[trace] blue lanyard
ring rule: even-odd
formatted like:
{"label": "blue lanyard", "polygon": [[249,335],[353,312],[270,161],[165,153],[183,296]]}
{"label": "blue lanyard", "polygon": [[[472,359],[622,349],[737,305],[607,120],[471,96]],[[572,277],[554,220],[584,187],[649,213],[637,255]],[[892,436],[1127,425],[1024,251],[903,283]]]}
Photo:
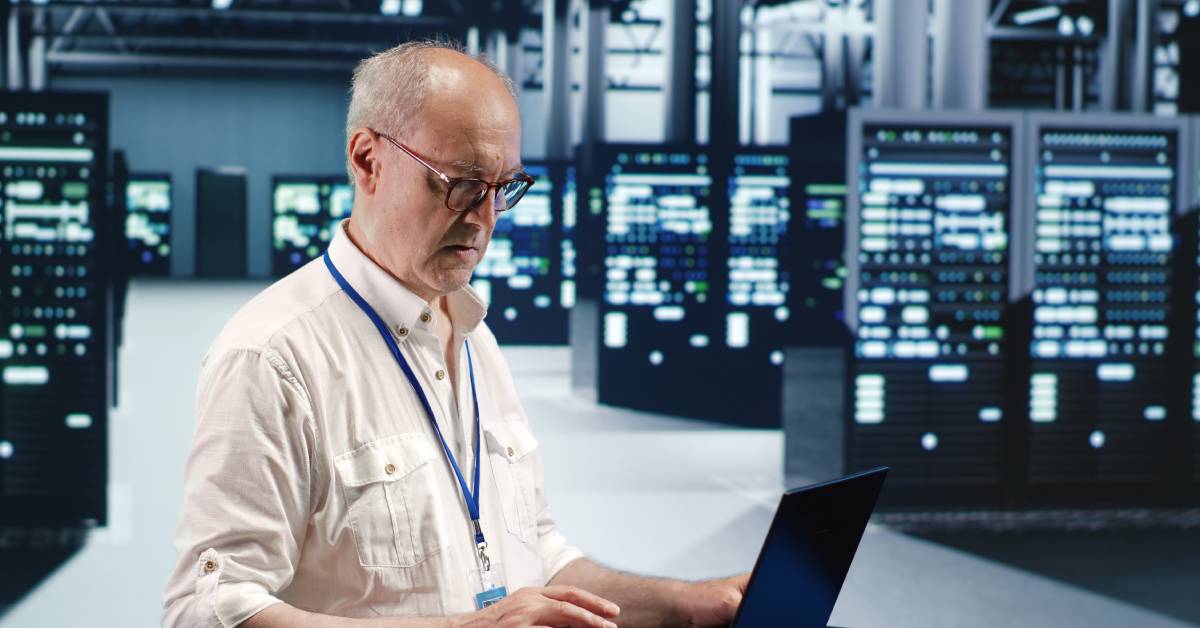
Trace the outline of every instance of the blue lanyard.
{"label": "blue lanyard", "polygon": [[490,561],[484,552],[487,546],[480,524],[479,493],[480,466],[480,416],[470,348],[464,339],[467,358],[475,418],[475,435],[473,481],[474,490],[468,487],[455,457],[448,446],[440,429],[429,401],[413,371],[402,354],[389,329],[377,313],[350,284],[337,269],[327,251],[323,257],[326,266],[337,283],[369,318],[385,341],[393,357],[407,378],[420,401],[438,438],[457,479],[473,524],[478,551],[485,570],[490,570]]}

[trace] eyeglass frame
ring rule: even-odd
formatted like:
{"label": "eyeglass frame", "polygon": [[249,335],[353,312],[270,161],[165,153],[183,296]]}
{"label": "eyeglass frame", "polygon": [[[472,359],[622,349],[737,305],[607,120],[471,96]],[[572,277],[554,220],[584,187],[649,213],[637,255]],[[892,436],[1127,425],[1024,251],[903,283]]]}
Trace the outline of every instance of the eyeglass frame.
{"label": "eyeglass frame", "polygon": [[[522,172],[511,178],[495,182],[491,182],[475,177],[450,177],[432,165],[414,150],[386,134],[370,128],[373,133],[386,140],[414,159],[429,170],[447,185],[444,203],[447,209],[457,213],[464,213],[475,209],[491,195],[493,190],[499,193],[501,187],[514,182],[526,182],[527,186],[517,200],[501,209],[493,207],[497,214],[513,208],[524,196],[536,181],[526,173]],[[463,209],[456,209],[450,205],[449,200],[455,186],[464,181],[477,181],[487,186],[484,194],[472,205]]]}

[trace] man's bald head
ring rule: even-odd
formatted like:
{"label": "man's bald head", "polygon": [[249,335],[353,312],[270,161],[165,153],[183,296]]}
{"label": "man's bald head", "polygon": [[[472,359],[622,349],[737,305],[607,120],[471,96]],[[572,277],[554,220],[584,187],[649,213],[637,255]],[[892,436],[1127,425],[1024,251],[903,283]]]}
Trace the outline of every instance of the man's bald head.
{"label": "man's bald head", "polygon": [[[352,99],[347,124],[348,171],[355,188],[355,200],[347,230],[352,240],[371,259],[416,294],[429,301],[464,287],[485,253],[505,198],[495,193],[501,183],[522,172],[520,116],[511,81],[484,59],[473,57],[450,45],[428,42],[405,44],[364,61],[355,73]],[[492,192],[470,209],[450,208],[448,198],[459,180],[473,177],[491,185]]]}
{"label": "man's bald head", "polygon": [[484,55],[472,55],[456,42],[433,40],[417,40],[404,43],[361,61],[354,71],[346,124],[347,141],[357,129],[370,128],[400,138],[406,138],[418,122],[431,96],[449,98],[461,97],[465,88],[473,86],[476,91],[490,82],[504,91],[512,98],[515,110],[516,91],[513,81]]}

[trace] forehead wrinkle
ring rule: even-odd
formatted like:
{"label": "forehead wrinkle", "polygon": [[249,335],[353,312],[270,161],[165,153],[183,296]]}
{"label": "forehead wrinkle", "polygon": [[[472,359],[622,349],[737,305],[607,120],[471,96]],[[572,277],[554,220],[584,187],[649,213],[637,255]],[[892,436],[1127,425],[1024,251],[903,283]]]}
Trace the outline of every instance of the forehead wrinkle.
{"label": "forehead wrinkle", "polygon": [[478,162],[478,149],[476,145],[478,138],[477,128],[469,127],[460,127],[453,132],[457,137],[457,141],[452,141],[447,144],[453,145],[457,144],[460,148],[465,148],[469,156],[464,158],[457,159],[450,161],[450,165],[460,172],[478,177],[484,174],[485,170]]}
{"label": "forehead wrinkle", "polygon": [[461,171],[476,175],[482,175],[486,172],[484,168],[473,161],[467,160],[456,160],[450,163],[451,166]]}
{"label": "forehead wrinkle", "polygon": [[[449,165],[463,172],[479,177],[483,177],[488,174],[489,169],[479,164],[474,158],[469,159],[459,159],[449,162]],[[510,174],[523,171],[524,167],[521,163],[515,166],[503,169],[500,173],[501,177]],[[468,144],[474,157],[478,152],[477,147],[472,143]]]}
{"label": "forehead wrinkle", "polygon": [[[449,155],[445,155],[446,159],[443,164],[461,174],[474,178],[485,179],[491,169],[479,163],[480,153],[488,153],[489,134],[496,130],[483,127],[477,124],[468,124],[445,130],[445,134],[454,138],[442,142],[442,146],[446,147],[442,151],[450,153],[458,152],[463,156],[458,159],[448,159]],[[512,168],[505,168],[499,174],[501,178],[512,173],[523,171],[523,165]],[[502,153],[500,157],[502,167],[504,159]]]}

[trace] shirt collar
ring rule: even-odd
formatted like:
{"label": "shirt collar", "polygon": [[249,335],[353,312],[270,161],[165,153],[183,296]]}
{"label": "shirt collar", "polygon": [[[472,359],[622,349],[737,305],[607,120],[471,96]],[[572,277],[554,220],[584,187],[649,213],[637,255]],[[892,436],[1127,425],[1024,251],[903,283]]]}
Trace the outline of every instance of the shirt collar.
{"label": "shirt collar", "polygon": [[[349,283],[399,336],[406,337],[409,330],[418,329],[434,334],[434,322],[441,313],[398,281],[364,254],[346,234],[349,218],[338,224],[327,252],[339,271]],[[447,306],[458,333],[465,335],[474,331],[486,314],[486,305],[468,285],[446,296]]]}

